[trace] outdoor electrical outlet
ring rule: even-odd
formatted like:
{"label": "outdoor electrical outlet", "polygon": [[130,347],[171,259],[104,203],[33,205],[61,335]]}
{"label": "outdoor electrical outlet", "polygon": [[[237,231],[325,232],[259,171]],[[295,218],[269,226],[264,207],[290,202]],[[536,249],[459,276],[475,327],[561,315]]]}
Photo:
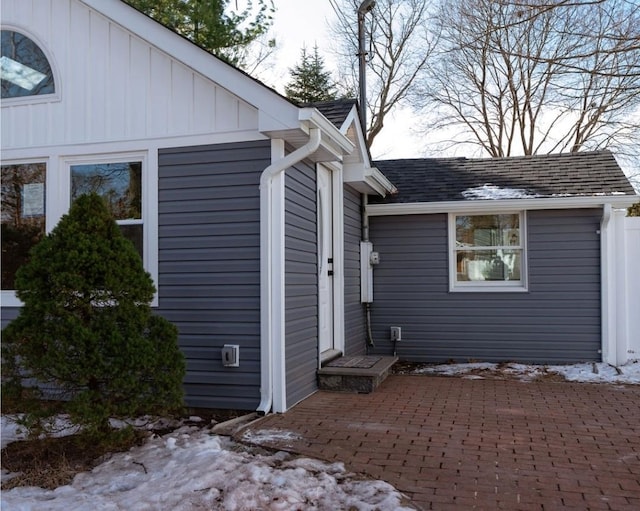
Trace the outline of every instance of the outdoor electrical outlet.
{"label": "outdoor electrical outlet", "polygon": [[224,367],[239,367],[239,345],[231,345],[225,344],[222,349],[222,362]]}
{"label": "outdoor electrical outlet", "polygon": [[390,329],[390,335],[391,341],[400,341],[401,339],[401,327],[395,326],[391,326]]}

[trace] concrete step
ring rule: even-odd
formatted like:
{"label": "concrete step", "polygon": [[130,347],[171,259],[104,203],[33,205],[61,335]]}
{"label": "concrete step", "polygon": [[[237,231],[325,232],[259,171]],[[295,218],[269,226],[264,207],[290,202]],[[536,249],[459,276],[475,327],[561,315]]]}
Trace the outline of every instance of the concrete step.
{"label": "concrete step", "polygon": [[318,372],[318,382],[320,390],[361,393],[369,393],[374,391],[387,377],[392,366],[397,362],[398,358],[391,356],[350,356],[335,359],[323,366]]}

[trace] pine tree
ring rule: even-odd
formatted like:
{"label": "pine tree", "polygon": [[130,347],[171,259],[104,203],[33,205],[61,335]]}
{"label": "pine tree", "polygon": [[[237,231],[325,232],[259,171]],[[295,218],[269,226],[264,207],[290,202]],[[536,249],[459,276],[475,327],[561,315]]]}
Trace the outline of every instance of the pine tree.
{"label": "pine tree", "polygon": [[[253,43],[266,35],[272,25],[275,8],[272,0],[256,0],[248,3],[244,9],[238,10],[236,1],[235,10],[229,8],[230,0],[126,0],[124,1],[159,22],[221,58],[234,65],[243,67],[246,56],[244,52]],[[268,43],[275,44],[275,40]]]}
{"label": "pine tree", "polygon": [[332,79],[331,73],[324,68],[324,59],[319,55],[317,46],[315,45],[313,55],[308,54],[306,48],[302,48],[301,60],[295,67],[290,70],[291,80],[285,88],[285,94],[291,100],[301,104],[335,100],[338,96],[335,84]]}
{"label": "pine tree", "polygon": [[37,431],[42,428],[42,421],[55,410],[55,404],[61,402],[75,424],[81,425],[97,438],[106,438],[110,434],[109,417],[129,417],[141,413],[161,413],[181,408],[183,398],[182,381],[185,369],[183,356],[177,346],[177,328],[165,319],[152,314],[150,306],[155,290],[151,277],[144,269],[139,255],[131,242],[124,237],[100,196],[92,194],[77,198],[69,211],[52,231],[32,249],[30,261],[20,268],[16,276],[17,295],[24,304],[18,316],[3,332],[2,362],[3,368],[3,397],[15,397],[27,415],[26,425]]}

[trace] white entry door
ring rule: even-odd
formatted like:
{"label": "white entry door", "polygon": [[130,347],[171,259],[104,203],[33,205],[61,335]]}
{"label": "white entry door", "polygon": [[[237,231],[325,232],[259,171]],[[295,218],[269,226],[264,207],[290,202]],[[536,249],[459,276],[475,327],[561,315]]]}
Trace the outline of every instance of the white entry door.
{"label": "white entry door", "polygon": [[318,249],[319,297],[318,301],[319,309],[319,353],[334,349],[334,333],[333,322],[334,292],[333,269],[334,265],[333,210],[332,177],[331,172],[319,164],[317,170],[317,209]]}

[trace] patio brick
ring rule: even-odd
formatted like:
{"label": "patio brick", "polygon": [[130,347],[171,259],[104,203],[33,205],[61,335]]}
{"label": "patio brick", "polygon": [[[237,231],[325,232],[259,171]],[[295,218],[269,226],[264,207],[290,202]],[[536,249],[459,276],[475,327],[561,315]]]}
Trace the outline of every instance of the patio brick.
{"label": "patio brick", "polygon": [[578,383],[527,382],[419,376],[392,375],[373,394],[361,395],[318,392],[286,413],[268,416],[250,426],[253,431],[276,428],[297,433],[302,439],[289,446],[270,443],[267,447],[280,448],[331,461],[342,461],[351,470],[387,481],[409,497],[418,509],[479,509],[537,510],[560,509],[624,511],[640,509],[640,386]]}

